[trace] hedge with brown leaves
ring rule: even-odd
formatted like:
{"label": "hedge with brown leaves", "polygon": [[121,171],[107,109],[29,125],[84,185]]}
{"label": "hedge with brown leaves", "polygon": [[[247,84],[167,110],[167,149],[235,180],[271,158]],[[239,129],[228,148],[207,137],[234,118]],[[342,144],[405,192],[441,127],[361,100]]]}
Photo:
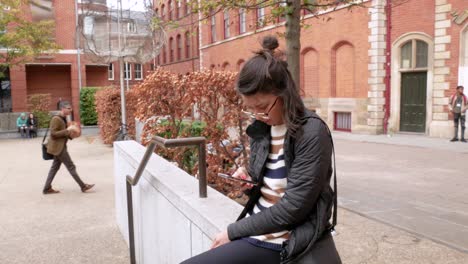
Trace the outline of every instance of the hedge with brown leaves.
{"label": "hedge with brown leaves", "polygon": [[[119,132],[119,129],[121,125],[121,98],[119,89],[110,87],[108,88],[101,89],[97,91],[95,97],[96,109],[98,116],[98,124],[101,136],[105,144],[112,144],[115,140]],[[128,129],[128,133],[130,137],[135,137],[135,124],[134,115],[137,98],[134,91],[130,90],[125,92],[126,102],[126,117]]]}
{"label": "hedge with brown leaves", "polygon": [[[201,119],[206,125],[202,133],[213,147],[216,154],[207,155],[208,171],[208,182],[214,187],[233,198],[241,196],[238,184],[220,178],[216,176],[218,172],[229,172],[240,166],[246,165],[248,145],[244,131],[245,124],[241,118],[241,101],[234,87],[236,73],[228,72],[218,72],[209,70],[194,72],[184,76],[176,75],[158,68],[155,72],[146,78],[144,82],[133,89],[139,98],[136,109],[136,118],[146,122],[142,135],[142,141],[145,145],[153,136],[163,134],[172,138],[192,136],[189,130],[183,128],[182,119],[193,116],[192,111],[195,105]],[[167,150],[157,150],[159,154],[170,160],[176,161],[180,165],[187,153],[187,148],[178,148]],[[228,129],[235,129],[240,136],[235,140],[229,138]],[[240,156],[231,149],[237,145],[243,145],[243,150]],[[225,139],[231,140],[231,145],[227,146],[220,144]],[[189,173],[195,174],[198,169],[196,165]],[[162,119],[168,121],[160,123]]]}

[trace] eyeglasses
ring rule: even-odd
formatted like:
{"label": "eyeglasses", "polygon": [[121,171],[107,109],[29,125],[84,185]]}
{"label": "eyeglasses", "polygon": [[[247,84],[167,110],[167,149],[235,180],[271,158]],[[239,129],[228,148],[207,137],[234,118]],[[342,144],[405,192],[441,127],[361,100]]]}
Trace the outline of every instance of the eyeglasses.
{"label": "eyeglasses", "polygon": [[266,120],[270,119],[269,114],[275,105],[279,97],[276,97],[275,101],[273,103],[267,112],[263,113],[253,113],[248,111],[242,110],[242,114],[243,113],[252,118],[258,119],[257,118],[263,119]]}

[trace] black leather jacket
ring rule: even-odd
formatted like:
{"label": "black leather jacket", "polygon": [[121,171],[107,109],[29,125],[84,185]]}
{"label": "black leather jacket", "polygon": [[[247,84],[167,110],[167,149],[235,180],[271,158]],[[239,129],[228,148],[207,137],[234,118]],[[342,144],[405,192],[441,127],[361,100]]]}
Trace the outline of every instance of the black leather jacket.
{"label": "black leather jacket", "polygon": [[296,139],[286,135],[284,146],[285,160],[288,175],[286,191],[282,199],[277,203],[261,212],[245,218],[246,213],[252,208],[261,196],[260,188],[263,184],[263,172],[269,151],[270,141],[270,126],[258,120],[248,127],[247,133],[251,139],[251,153],[248,171],[254,181],[260,184],[252,190],[248,203],[239,217],[238,221],[228,226],[228,234],[230,241],[244,237],[279,232],[285,230],[291,230],[290,239],[283,244],[281,254],[281,263],[307,263],[307,255],[311,250],[314,244],[325,232],[329,232],[331,226],[329,221],[331,217],[333,205],[333,191],[330,185],[330,181],[332,173],[331,159],[333,146],[331,136],[327,126],[315,113],[307,111],[303,118],[303,133],[301,137]]}

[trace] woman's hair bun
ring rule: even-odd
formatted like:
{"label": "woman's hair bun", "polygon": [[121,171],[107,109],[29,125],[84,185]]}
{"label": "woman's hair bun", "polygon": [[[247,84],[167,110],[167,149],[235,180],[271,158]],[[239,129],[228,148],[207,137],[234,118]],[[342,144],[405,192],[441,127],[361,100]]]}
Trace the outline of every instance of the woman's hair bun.
{"label": "woman's hair bun", "polygon": [[269,36],[264,37],[262,43],[262,48],[265,50],[274,51],[279,45],[277,38],[274,36],[269,35]]}

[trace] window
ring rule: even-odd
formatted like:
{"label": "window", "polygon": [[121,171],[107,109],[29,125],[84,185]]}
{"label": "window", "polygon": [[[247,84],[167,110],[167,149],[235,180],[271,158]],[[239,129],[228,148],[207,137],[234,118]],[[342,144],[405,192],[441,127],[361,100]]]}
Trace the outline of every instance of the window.
{"label": "window", "polygon": [[170,0],[168,2],[168,20],[172,20],[172,16],[173,18],[172,14],[173,10],[172,1]]}
{"label": "window", "polygon": [[284,22],[286,19],[286,11],[287,3],[285,2],[280,3],[279,5],[281,12],[278,18],[278,22],[281,23],[279,22]]}
{"label": "window", "polygon": [[185,10],[185,14],[188,15],[190,12],[189,0],[185,0],[185,5],[184,6]]}
{"label": "window", "polygon": [[166,64],[167,60],[166,50],[166,46],[163,46],[162,51],[162,64]]}
{"label": "window", "polygon": [[135,80],[141,80],[143,79],[142,70],[142,64],[134,64],[134,72]]}
{"label": "window", "polygon": [[230,37],[230,25],[229,16],[229,12],[230,11],[226,10],[224,12],[224,38],[226,39]]}
{"label": "window", "polygon": [[[150,65],[150,71],[154,71],[156,66],[154,65],[156,64],[152,63]],[[158,55],[158,59],[159,61],[159,57]]]}
{"label": "window", "polygon": [[352,125],[351,113],[349,112],[335,112],[334,115],[334,130],[339,131],[351,132],[351,123]]}
{"label": "window", "polygon": [[422,69],[428,67],[428,46],[426,42],[419,40],[411,40],[402,45],[400,52],[400,65],[401,69],[405,70]]}
{"label": "window", "polygon": [[177,60],[179,61],[181,60],[182,52],[182,44],[181,35],[177,35],[177,40],[176,38],[177,44]]}
{"label": "window", "polygon": [[[6,33],[6,29],[4,28],[2,29],[0,29],[0,37],[4,35]],[[2,48],[6,48],[0,44],[0,49]]]}
{"label": "window", "polygon": [[239,34],[242,34],[246,32],[246,10],[244,9],[239,9]]}
{"label": "window", "polygon": [[170,51],[169,58],[169,62],[173,62],[174,60],[174,41],[172,37],[169,40],[169,47]]}
{"label": "window", "polygon": [[[160,59],[161,55],[162,54],[159,54],[156,59],[156,65],[161,65],[161,57]],[[154,69],[155,68],[151,69],[154,70]]]}
{"label": "window", "polygon": [[127,62],[125,62],[124,67],[124,79],[127,80],[131,80],[132,76],[131,75],[131,64]]}
{"label": "window", "polygon": [[182,9],[181,11],[182,2],[181,0],[177,0],[176,9],[176,17],[178,18],[182,17],[182,11],[181,13]]}
{"label": "window", "polygon": [[257,22],[258,26],[262,27],[265,21],[265,8],[263,7],[259,8],[257,8]]}
{"label": "window", "polygon": [[185,56],[187,59],[190,58],[190,50],[191,48],[190,41],[191,43],[190,34],[187,30],[187,32],[185,32]]}
{"label": "window", "polygon": [[93,33],[94,27],[94,18],[90,16],[85,16],[83,20],[83,31],[84,35],[91,35]]}
{"label": "window", "polygon": [[114,68],[112,63],[110,63],[108,67],[108,80],[114,80]]}
{"label": "window", "polygon": [[212,43],[216,41],[216,17],[214,13],[213,13],[211,17],[211,21],[210,25],[211,29],[211,41]]}
{"label": "window", "polygon": [[165,20],[165,7],[164,3],[161,7],[161,16],[162,20]]}
{"label": "window", "polygon": [[135,33],[136,31],[136,25],[134,21],[129,21],[127,24],[127,32],[131,33]]}

